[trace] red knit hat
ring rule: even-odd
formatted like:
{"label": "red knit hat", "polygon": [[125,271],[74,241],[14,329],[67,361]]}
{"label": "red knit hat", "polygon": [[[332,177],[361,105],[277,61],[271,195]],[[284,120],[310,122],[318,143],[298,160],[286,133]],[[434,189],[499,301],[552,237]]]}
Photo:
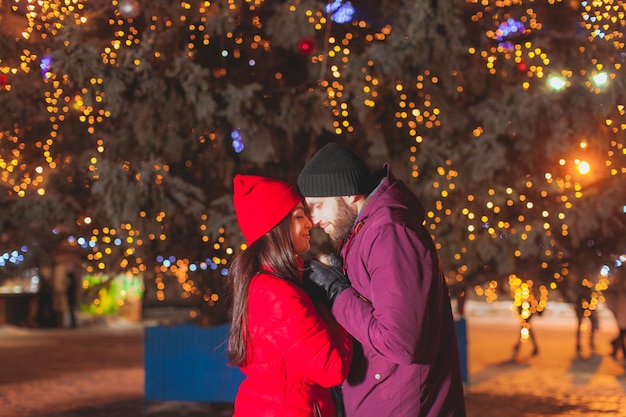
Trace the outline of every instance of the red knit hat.
{"label": "red knit hat", "polygon": [[234,195],[233,200],[238,223],[242,233],[249,246],[272,229],[284,219],[302,199],[295,187],[282,181],[260,176],[238,174],[234,178]]}

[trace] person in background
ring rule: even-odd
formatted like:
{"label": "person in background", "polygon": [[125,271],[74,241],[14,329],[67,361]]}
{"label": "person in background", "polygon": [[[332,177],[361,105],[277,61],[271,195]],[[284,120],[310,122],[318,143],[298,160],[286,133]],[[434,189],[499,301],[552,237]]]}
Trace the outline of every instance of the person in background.
{"label": "person in background", "polygon": [[618,329],[618,332],[615,338],[611,340],[611,355],[616,361],[618,358],[618,354],[622,354],[622,360],[626,361],[626,280],[618,278],[612,280],[608,287],[603,293],[607,307],[614,315]]}
{"label": "person in background", "polygon": [[458,346],[448,290],[436,248],[424,222],[424,210],[417,198],[404,184],[392,175],[388,164],[373,174],[358,156],[343,146],[331,142],[319,150],[304,167],[298,178],[299,191],[305,198],[314,226],[319,226],[334,240],[339,242],[339,256],[331,257],[331,262],[311,261],[312,272],[308,277],[324,294],[335,318],[356,340],[352,366],[348,377],[342,386],[346,417],[371,417],[466,416]]}
{"label": "person in background", "polygon": [[71,328],[77,328],[76,311],[78,299],[77,287],[78,285],[76,276],[73,271],[69,271],[67,274],[66,295]]}
{"label": "person in background", "polygon": [[544,311],[536,311],[536,309],[530,311],[527,317],[523,319],[523,310],[521,306],[517,306],[517,312],[518,320],[520,324],[520,329],[517,335],[515,343],[513,348],[512,359],[514,362],[517,359],[522,345],[525,339],[522,336],[522,332],[526,329],[528,333],[528,337],[527,340],[531,342],[533,348],[532,352],[532,356],[537,356],[539,352],[538,342],[533,328],[531,322],[535,315],[541,315]]}
{"label": "person in background", "polygon": [[303,262],[299,256],[310,249],[309,232],[313,225],[305,211],[302,198],[294,187],[282,181],[260,176],[238,174],[234,179],[234,205],[239,227],[247,242],[247,248],[236,254],[230,267],[231,327],[228,343],[229,360],[231,365],[239,366],[245,376],[239,387],[234,404],[234,417],[334,417],[336,411],[331,388],[340,384],[347,377],[352,355],[352,339],[335,321],[327,307],[315,304],[305,291],[302,284]]}
{"label": "person in background", "polygon": [[41,328],[52,328],[55,324],[53,308],[53,288],[49,278],[47,278],[41,271],[39,274],[39,284],[37,294],[38,305],[37,312],[37,326]]}

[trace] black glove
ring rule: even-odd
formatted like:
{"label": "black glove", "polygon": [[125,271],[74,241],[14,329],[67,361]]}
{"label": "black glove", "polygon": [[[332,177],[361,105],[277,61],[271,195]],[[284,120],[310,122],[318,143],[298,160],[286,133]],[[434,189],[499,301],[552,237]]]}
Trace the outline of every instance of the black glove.
{"label": "black glove", "polygon": [[344,290],[350,287],[351,285],[347,277],[342,273],[341,262],[340,258],[331,256],[331,262],[334,266],[329,266],[317,260],[311,260],[310,265],[310,273],[304,275],[305,285],[310,288],[313,287],[313,291],[323,296],[329,305],[332,305],[337,296]]}
{"label": "black glove", "polygon": [[[334,267],[341,271],[343,271],[343,261],[341,257],[335,253],[330,253],[332,254],[326,254],[320,255],[318,256],[318,260],[328,266],[329,261],[330,262],[330,266]],[[321,259],[324,258],[323,260]]]}

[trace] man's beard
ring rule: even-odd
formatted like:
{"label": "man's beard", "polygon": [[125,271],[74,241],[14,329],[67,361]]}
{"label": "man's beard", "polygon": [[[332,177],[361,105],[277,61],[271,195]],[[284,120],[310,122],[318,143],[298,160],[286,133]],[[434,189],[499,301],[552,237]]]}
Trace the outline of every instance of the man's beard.
{"label": "man's beard", "polygon": [[347,238],[350,233],[356,217],[351,208],[340,196],[337,200],[337,214],[332,224],[333,228],[329,235],[332,240],[337,241]]}

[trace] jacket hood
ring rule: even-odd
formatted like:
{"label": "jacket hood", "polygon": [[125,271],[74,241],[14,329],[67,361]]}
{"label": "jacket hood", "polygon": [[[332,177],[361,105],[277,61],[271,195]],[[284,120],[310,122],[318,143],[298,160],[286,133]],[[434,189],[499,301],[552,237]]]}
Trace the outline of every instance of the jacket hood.
{"label": "jacket hood", "polygon": [[359,219],[365,221],[369,217],[380,210],[406,210],[416,217],[420,224],[425,220],[425,212],[423,207],[415,195],[401,180],[397,180],[391,172],[389,164],[385,164],[383,168],[374,173],[379,179],[380,183],[367,200]]}

